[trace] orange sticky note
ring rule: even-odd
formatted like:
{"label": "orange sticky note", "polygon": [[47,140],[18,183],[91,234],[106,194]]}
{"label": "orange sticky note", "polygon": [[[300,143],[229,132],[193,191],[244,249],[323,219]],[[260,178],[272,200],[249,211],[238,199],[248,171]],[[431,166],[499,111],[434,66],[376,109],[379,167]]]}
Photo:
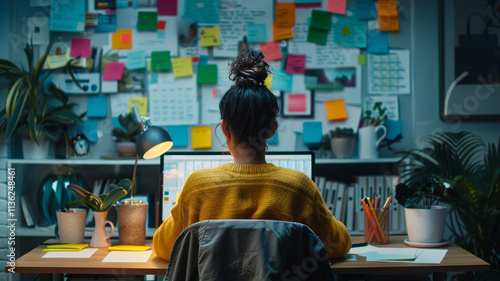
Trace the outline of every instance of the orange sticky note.
{"label": "orange sticky note", "polygon": [[276,3],[275,8],[275,22],[278,27],[293,27],[295,24],[295,4],[293,3]]}
{"label": "orange sticky note", "polygon": [[325,101],[325,106],[327,118],[327,120],[332,121],[344,120],[348,118],[347,112],[344,99],[337,99],[335,100],[331,100]]}
{"label": "orange sticky note", "polygon": [[289,39],[293,39],[294,36],[292,27],[277,27],[275,21],[273,24],[273,28],[274,40],[277,41]]}
{"label": "orange sticky note", "polygon": [[399,31],[399,19],[397,7],[397,0],[381,0],[377,1],[378,9],[378,13],[379,27],[380,31]]}
{"label": "orange sticky note", "polygon": [[192,144],[192,149],[211,149],[212,145],[211,136],[211,126],[196,126],[191,128]]}
{"label": "orange sticky note", "polygon": [[123,29],[121,30],[117,30],[117,32],[112,34],[112,49],[131,49],[132,47],[132,30],[130,29]]}
{"label": "orange sticky note", "polygon": [[267,61],[271,61],[280,60],[282,59],[282,55],[281,48],[278,42],[274,41],[271,41],[271,42],[260,44],[260,48],[265,57],[266,62]]}

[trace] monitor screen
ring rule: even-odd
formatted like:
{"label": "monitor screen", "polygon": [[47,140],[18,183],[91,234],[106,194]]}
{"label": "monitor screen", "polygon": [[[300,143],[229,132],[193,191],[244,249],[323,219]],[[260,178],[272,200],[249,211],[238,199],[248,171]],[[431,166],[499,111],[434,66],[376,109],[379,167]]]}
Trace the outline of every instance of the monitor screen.
{"label": "monitor screen", "polygon": [[[166,152],[161,158],[160,162],[162,175],[161,175],[159,196],[159,223],[163,222],[170,214],[171,209],[175,204],[185,182],[188,176],[194,171],[199,169],[214,168],[224,164],[233,162],[232,156],[226,152]],[[268,152],[266,155],[266,161],[280,167],[288,168],[300,171],[304,173],[314,181],[314,172],[315,162],[314,153],[310,151],[302,152]]]}

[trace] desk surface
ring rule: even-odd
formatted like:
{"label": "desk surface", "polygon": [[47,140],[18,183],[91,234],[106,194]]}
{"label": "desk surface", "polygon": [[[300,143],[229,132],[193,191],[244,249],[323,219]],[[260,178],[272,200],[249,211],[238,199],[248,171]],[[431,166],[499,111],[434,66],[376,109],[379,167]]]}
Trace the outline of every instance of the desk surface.
{"label": "desk surface", "polygon": [[[41,250],[46,246],[39,246],[16,260],[16,273],[58,273],[91,274],[136,275],[143,275],[148,274],[161,275],[165,274],[168,263],[158,257],[153,253],[147,263],[103,263],[101,262],[108,253],[106,248],[99,248],[90,259],[57,259],[53,258],[47,259],[41,257],[46,253]],[[387,273],[387,269],[390,268],[392,273],[439,272],[476,271],[489,271],[490,267],[488,263],[482,260],[454,244],[439,248],[449,250],[440,264],[421,264],[398,262],[381,262],[349,261],[337,260],[332,265],[333,271],[337,274],[368,274]],[[403,241],[407,236],[390,236],[390,243],[381,247],[407,247]],[[356,236],[352,238],[353,243],[358,243],[363,242],[363,236]],[[5,266],[5,272],[9,268],[11,267]],[[54,239],[47,242],[56,242]]]}

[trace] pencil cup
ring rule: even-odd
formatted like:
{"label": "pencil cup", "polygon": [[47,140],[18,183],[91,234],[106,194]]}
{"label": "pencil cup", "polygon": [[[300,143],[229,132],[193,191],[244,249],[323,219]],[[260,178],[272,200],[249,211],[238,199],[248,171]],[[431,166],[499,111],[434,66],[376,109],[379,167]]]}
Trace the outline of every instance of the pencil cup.
{"label": "pencil cup", "polygon": [[[390,223],[389,208],[379,208],[377,209],[372,209],[375,210],[369,215],[365,209],[364,220],[364,241],[371,244],[385,244],[389,243],[390,229]],[[373,212],[376,214],[374,216]]]}
{"label": "pencil cup", "polygon": [[144,245],[145,243],[146,222],[148,206],[148,203],[140,201],[126,201],[116,204],[118,217],[118,223],[119,241],[121,245]]}

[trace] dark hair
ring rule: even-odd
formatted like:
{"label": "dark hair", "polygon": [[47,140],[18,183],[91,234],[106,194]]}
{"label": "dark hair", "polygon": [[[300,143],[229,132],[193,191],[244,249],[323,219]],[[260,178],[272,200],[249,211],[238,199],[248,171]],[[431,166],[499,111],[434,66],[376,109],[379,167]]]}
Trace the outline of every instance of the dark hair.
{"label": "dark hair", "polygon": [[270,72],[269,65],[264,59],[262,52],[249,49],[241,51],[237,58],[230,62],[230,70],[229,79],[236,83],[225,93],[220,102],[219,107],[222,119],[226,121],[232,133],[231,137],[238,143],[258,144],[260,145],[265,144],[267,138],[272,132],[279,111],[277,99],[271,91],[264,85],[264,81]]}

